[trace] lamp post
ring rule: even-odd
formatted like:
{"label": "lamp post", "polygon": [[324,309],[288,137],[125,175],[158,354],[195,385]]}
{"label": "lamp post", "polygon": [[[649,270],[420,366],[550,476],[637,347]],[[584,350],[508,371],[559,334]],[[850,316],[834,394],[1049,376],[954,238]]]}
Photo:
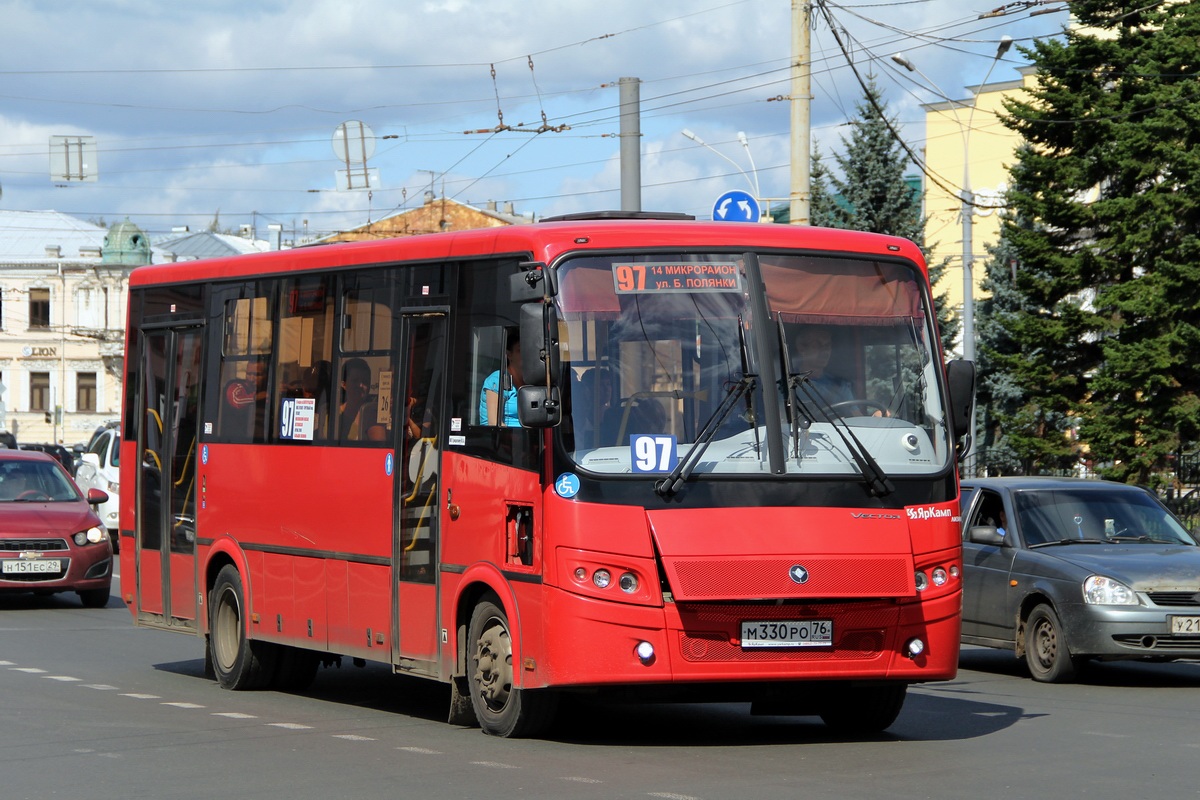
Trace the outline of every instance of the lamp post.
{"label": "lamp post", "polygon": [[689,129],[684,129],[680,132],[687,138],[718,155],[732,165],[747,181],[756,200],[761,200],[761,193],[759,187],[757,171],[751,156],[747,138],[744,132],[740,131],[736,135],[747,153],[753,174],[753,178],[731,158],[708,144]]}
{"label": "lamp post", "polygon": [[[974,317],[973,241],[973,221],[974,195],[971,188],[969,164],[969,143],[976,102],[971,103],[965,127],[958,115],[958,108],[967,104],[963,101],[951,100],[945,92],[901,53],[891,56],[893,61],[911,72],[916,72],[945,99],[950,102],[963,139],[963,175],[960,196],[961,203],[963,290],[962,323],[963,358],[969,361],[976,361]],[[970,428],[970,445],[964,459],[964,469],[969,476],[975,473],[976,428],[975,408],[973,403]],[[1012,38],[1006,35],[1000,39],[996,52],[981,84],[986,85],[995,66],[1013,44]]]}

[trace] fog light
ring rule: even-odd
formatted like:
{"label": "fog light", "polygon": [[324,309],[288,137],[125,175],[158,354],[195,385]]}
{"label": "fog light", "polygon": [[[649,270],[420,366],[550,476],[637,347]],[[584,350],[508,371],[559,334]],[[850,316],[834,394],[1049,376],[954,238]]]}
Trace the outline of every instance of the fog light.
{"label": "fog light", "polygon": [[619,586],[621,590],[627,593],[632,593],[637,591],[638,587],[638,582],[637,578],[633,573],[625,572],[619,578]]}
{"label": "fog light", "polygon": [[957,565],[953,565],[950,569],[950,575],[954,578],[958,578],[960,573],[959,567]]}
{"label": "fog light", "polygon": [[574,571],[574,575],[575,579],[581,582],[586,580],[587,574],[586,569],[582,567],[577,567]]}
{"label": "fog light", "polygon": [[925,644],[920,638],[913,638],[907,642],[905,649],[907,657],[914,659],[923,654],[925,648]]}
{"label": "fog light", "polygon": [[655,653],[653,645],[647,641],[642,641],[635,647],[635,653],[639,661],[644,665],[649,665],[653,663],[655,659]]}
{"label": "fog light", "polygon": [[611,575],[608,570],[600,569],[595,572],[592,579],[595,586],[602,589],[607,588],[611,582]]}
{"label": "fog light", "polygon": [[947,572],[944,568],[939,566],[932,571],[932,580],[935,586],[942,586],[947,582],[948,578]]}
{"label": "fog light", "polygon": [[928,578],[922,570],[915,573],[915,587],[918,592],[923,591],[928,587]]}

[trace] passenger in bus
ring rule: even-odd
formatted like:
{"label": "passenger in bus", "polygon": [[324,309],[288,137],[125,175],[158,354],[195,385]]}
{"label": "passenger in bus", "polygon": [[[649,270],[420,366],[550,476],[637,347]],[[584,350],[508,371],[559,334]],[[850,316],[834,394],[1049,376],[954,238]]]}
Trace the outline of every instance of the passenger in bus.
{"label": "passenger in bus", "polygon": [[221,432],[236,441],[261,440],[265,435],[267,412],[266,406],[268,390],[267,385],[268,365],[264,359],[245,362],[245,377],[229,379],[224,388],[224,408],[221,419]]}
{"label": "passenger in bus", "polygon": [[596,441],[597,432],[601,426],[601,422],[611,407],[613,399],[613,382],[611,372],[607,367],[597,366],[584,372],[572,394],[572,416],[576,438],[576,447],[581,449],[601,446],[602,443]]}
{"label": "passenger in bus", "polygon": [[316,438],[325,438],[329,415],[329,395],[331,383],[331,364],[325,360],[320,360],[303,370],[301,377],[300,397],[316,399]]}
{"label": "passenger in bus", "polygon": [[339,438],[343,440],[357,440],[364,436],[369,425],[364,425],[360,417],[364,408],[369,407],[372,397],[370,393],[372,377],[371,369],[367,362],[360,358],[351,358],[343,365],[342,394],[342,401],[339,407]]}
{"label": "passenger in bus", "polygon": [[503,426],[508,427],[520,427],[517,398],[518,390],[525,383],[521,363],[521,345],[518,331],[510,330],[507,337],[505,361],[509,379],[507,388],[502,389],[500,369],[493,372],[484,380],[479,403],[479,416],[481,425],[499,425],[496,420],[500,418],[501,396],[503,394]]}
{"label": "passenger in bus", "polygon": [[667,416],[660,402],[652,398],[634,396],[611,408],[603,415],[600,446],[627,445],[630,435],[665,433],[667,428]]}

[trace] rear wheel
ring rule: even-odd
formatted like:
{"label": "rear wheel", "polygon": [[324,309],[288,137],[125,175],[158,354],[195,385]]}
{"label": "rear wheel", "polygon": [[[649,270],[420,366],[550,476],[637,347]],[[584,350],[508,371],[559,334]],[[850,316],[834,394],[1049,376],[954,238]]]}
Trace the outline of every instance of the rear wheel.
{"label": "rear wheel", "polygon": [[1053,683],[1062,683],[1074,681],[1083,660],[1071,655],[1062,626],[1053,609],[1048,605],[1042,604],[1034,608],[1025,624],[1025,660],[1034,681]]}
{"label": "rear wheel", "polygon": [[209,602],[210,616],[209,646],[214,673],[219,684],[224,688],[238,690],[261,688],[269,684],[274,676],[277,649],[269,643],[253,641],[247,637],[244,614],[244,591],[240,574],[233,566],[227,565],[221,569],[214,583]]}
{"label": "rear wheel", "polygon": [[495,596],[484,597],[472,614],[468,637],[470,652],[468,671],[471,701],[478,721],[485,734],[504,737],[532,736],[544,731],[552,721],[557,707],[558,696],[550,690],[523,690],[513,686],[513,657],[511,635],[506,615]]}
{"label": "rear wheel", "polygon": [[890,684],[879,686],[847,687],[839,689],[826,696],[820,716],[827,727],[836,733],[848,736],[862,736],[880,733],[887,728],[897,719],[906,698],[907,684]]}

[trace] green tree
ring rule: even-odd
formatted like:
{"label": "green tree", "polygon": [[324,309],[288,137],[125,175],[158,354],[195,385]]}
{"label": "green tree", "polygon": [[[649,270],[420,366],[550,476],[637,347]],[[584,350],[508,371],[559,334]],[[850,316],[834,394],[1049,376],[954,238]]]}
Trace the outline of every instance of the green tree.
{"label": "green tree", "polygon": [[[814,225],[874,232],[907,238],[918,244],[929,262],[930,252],[925,241],[926,218],[922,214],[920,189],[905,178],[913,166],[907,150],[898,138],[898,122],[888,115],[887,106],[873,78],[867,77],[863,99],[857,106],[849,137],[842,137],[843,152],[832,155],[841,177],[827,169],[819,157],[815,157],[812,170],[814,187],[820,185],[826,200],[818,205],[816,187],[813,191],[812,220]],[[947,350],[958,334],[959,321],[949,306],[946,295],[942,293],[933,299],[943,345]],[[947,261],[928,264],[931,282],[936,286],[946,269]]]}
{"label": "green tree", "polygon": [[1108,0],[1072,0],[1068,5],[1079,26],[1060,39],[1039,41],[1024,51],[1036,67],[1037,84],[1028,97],[1007,100],[1005,123],[1026,141],[1013,165],[1004,234],[1019,263],[1017,286],[1029,307],[1014,316],[1012,335],[1030,363],[1024,367],[1009,363],[1028,389],[1031,402],[1050,414],[1081,416],[1080,436],[1106,475],[1131,482],[1154,483],[1169,466],[1169,456],[1200,429],[1200,372],[1195,354],[1200,351],[1200,203],[1194,182],[1200,169],[1200,3],[1121,3]]}

